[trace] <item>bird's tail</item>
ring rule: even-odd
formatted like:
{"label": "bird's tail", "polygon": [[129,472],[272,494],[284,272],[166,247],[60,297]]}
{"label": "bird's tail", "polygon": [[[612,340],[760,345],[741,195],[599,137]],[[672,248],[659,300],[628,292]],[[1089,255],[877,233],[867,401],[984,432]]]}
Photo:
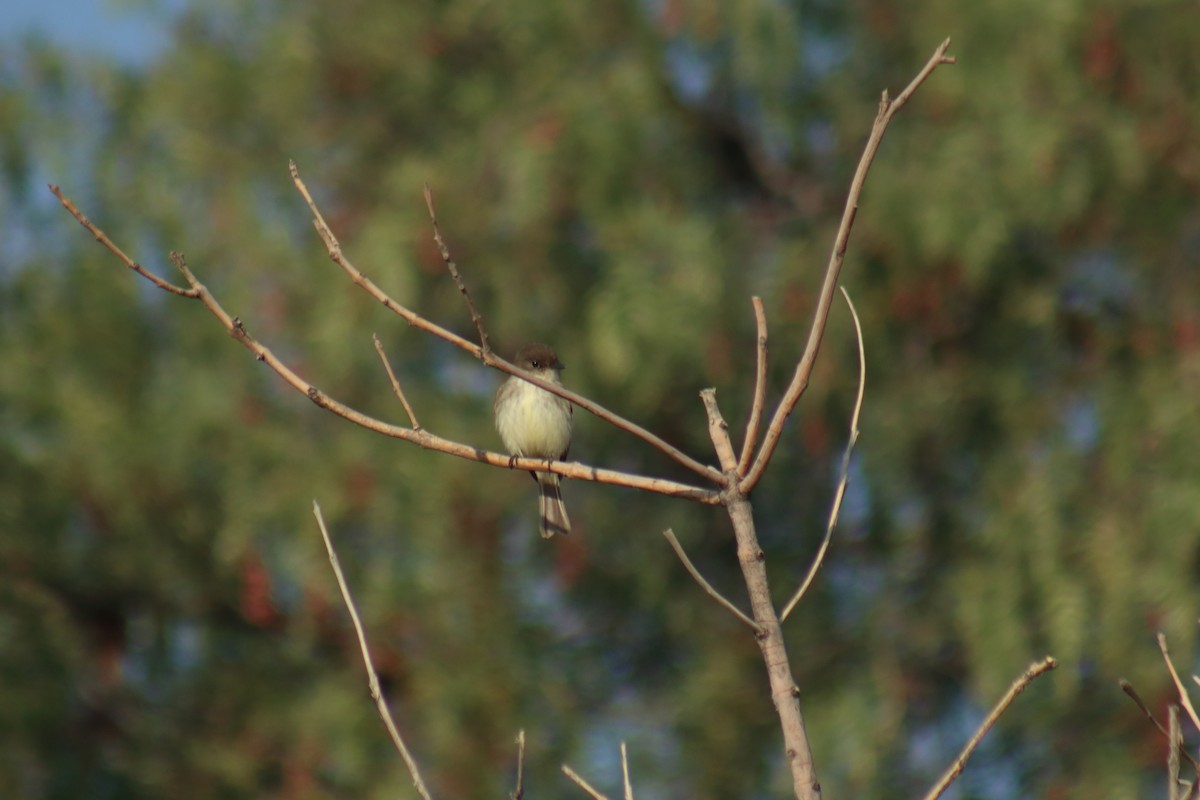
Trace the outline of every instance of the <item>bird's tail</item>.
{"label": "bird's tail", "polygon": [[560,493],[560,476],[553,473],[539,472],[534,474],[539,486],[540,532],[543,538],[549,538],[557,534],[564,535],[570,533],[570,522]]}

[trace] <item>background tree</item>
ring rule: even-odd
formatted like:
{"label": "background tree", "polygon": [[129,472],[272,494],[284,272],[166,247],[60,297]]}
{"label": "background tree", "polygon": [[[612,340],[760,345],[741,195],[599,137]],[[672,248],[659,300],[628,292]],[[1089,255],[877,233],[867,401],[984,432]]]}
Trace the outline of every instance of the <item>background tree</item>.
{"label": "background tree", "polygon": [[[1114,686],[1124,674],[1150,699],[1169,691],[1151,635],[1166,629],[1181,668],[1194,652],[1200,512],[1197,419],[1197,76],[1190,7],[1109,2],[1084,8],[1002,4],[667,3],[592,9],[580,4],[300,2],[191,8],[178,19],[173,47],[147,68],[132,71],[31,44],[0,56],[0,144],[5,251],[0,258],[0,743],[0,791],[23,797],[152,797],[183,787],[196,796],[402,796],[407,780],[361,691],[355,653],[313,532],[308,501],[320,497],[367,621],[389,692],[441,797],[507,792],[514,730],[528,728],[529,796],[556,792],[559,761],[614,776],[615,740],[628,739],[639,788],[647,797],[772,797],[785,780],[756,653],[693,587],[658,534],[672,526],[716,586],[739,597],[727,525],[706,509],[574,482],[564,490],[579,534],[546,548],[535,534],[528,480],[395,446],[319,413],[234,347],[199,308],[168,302],[118,270],[43,191],[54,179],[141,259],[180,248],[224,301],[305,375],[375,415],[399,417],[368,337],[380,333],[429,429],[496,445],[489,412],[495,377],[386,316],[329,266],[285,171],[297,159],[353,258],[396,296],[466,333],[470,326],[430,239],[419,186],[437,186],[442,222],[501,348],[550,339],[568,366],[567,382],[698,455],[709,452],[697,389],[716,384],[728,420],[744,419],[753,364],[749,293],[766,299],[778,393],[811,316],[812,297],[879,89],[897,90],[940,38],[953,34],[960,63],[924,88],[889,135],[868,185],[844,279],[860,306],[873,371],[850,493],[827,568],[787,628],[826,795],[892,796],[924,790],[989,702],[1030,658],[1050,650],[1065,666],[1014,711],[963,779],[964,796],[1133,796],[1162,757],[1158,742]],[[835,313],[825,353],[773,473],[754,496],[777,587],[792,585],[819,541],[856,380],[848,320]],[[572,453],[589,462],[683,478],[663,457],[581,418]]]}

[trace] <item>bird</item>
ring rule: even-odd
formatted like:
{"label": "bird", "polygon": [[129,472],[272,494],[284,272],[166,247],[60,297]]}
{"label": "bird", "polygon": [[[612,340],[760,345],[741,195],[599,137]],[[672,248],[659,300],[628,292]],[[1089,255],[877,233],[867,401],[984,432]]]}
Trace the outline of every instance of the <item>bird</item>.
{"label": "bird", "polygon": [[[514,375],[503,382],[497,392],[493,406],[496,428],[506,449],[512,456],[561,460],[566,458],[570,447],[573,408],[570,402]],[[541,536],[548,539],[557,534],[570,534],[571,526],[561,494],[559,474],[541,471],[532,471],[539,488],[539,528]],[[515,355],[513,363],[520,368],[544,380],[561,385],[560,371],[565,368],[550,346],[534,343],[523,346]]]}

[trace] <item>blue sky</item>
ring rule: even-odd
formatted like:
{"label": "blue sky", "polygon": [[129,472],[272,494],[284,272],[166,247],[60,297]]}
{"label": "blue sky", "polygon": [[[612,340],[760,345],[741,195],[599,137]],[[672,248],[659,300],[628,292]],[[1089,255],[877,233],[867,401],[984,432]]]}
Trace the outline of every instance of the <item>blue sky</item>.
{"label": "blue sky", "polygon": [[143,65],[157,56],[167,44],[170,21],[179,10],[187,5],[187,0],[4,0],[4,13],[0,15],[0,49],[31,34],[86,55],[103,55],[129,65]]}

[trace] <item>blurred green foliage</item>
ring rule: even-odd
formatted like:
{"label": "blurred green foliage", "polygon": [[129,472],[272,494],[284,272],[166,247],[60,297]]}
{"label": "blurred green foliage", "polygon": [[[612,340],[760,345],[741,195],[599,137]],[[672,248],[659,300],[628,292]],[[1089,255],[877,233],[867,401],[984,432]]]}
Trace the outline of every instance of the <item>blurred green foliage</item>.
{"label": "blurred green foliage", "polygon": [[[895,797],[926,789],[1015,674],[1048,651],[1063,665],[1021,697],[963,776],[957,797],[1126,797],[1161,786],[1162,743],[1115,686],[1124,675],[1161,711],[1172,693],[1152,636],[1165,630],[1181,670],[1194,671],[1200,568],[1200,204],[1200,109],[1194,9],[1185,3],[855,3],[611,3],[305,1],[198,4],[180,17],[171,49],[145,69],[123,68],[33,44],[0,52],[0,212],[6,243],[0,281],[0,795],[43,798],[415,796],[365,693],[359,658],[309,511],[321,501],[372,638],[385,689],[438,797],[502,796],[511,787],[516,729],[529,735],[527,797],[569,793],[556,769],[565,760],[606,788],[617,785],[616,742],[628,740],[639,797],[781,797],[786,781],[757,647],[693,585],[658,533],[673,526],[702,570],[729,596],[742,598],[728,525],[716,510],[586,483],[565,489],[578,535],[546,544],[536,537],[529,480],[375,437],[313,407],[229,339],[199,305],[158,293],[96,246],[41,188],[53,180],[141,263],[173,280],[165,251],[177,248],[230,312],[311,382],[371,414],[401,421],[369,339],[378,331],[425,427],[447,437],[498,449],[489,414],[495,375],[392,318],[331,267],[286,172],[294,157],[353,261],[401,302],[469,337],[471,324],[433,246],[420,186],[433,186],[444,233],[501,349],[545,339],[561,352],[569,384],[701,456],[710,452],[696,391],[712,384],[735,431],[748,412],[754,334],[748,296],[763,295],[771,324],[771,398],[778,397],[798,356],[843,199],[882,88],[898,92],[947,34],[960,64],[939,70],[895,121],[869,179],[843,277],[867,328],[868,396],[849,497],[826,569],[786,630],[826,796]],[[803,573],[820,537],[855,389],[853,333],[838,307],[811,385],[754,503],[780,603]],[[573,458],[690,481],[677,465],[579,414]]]}

